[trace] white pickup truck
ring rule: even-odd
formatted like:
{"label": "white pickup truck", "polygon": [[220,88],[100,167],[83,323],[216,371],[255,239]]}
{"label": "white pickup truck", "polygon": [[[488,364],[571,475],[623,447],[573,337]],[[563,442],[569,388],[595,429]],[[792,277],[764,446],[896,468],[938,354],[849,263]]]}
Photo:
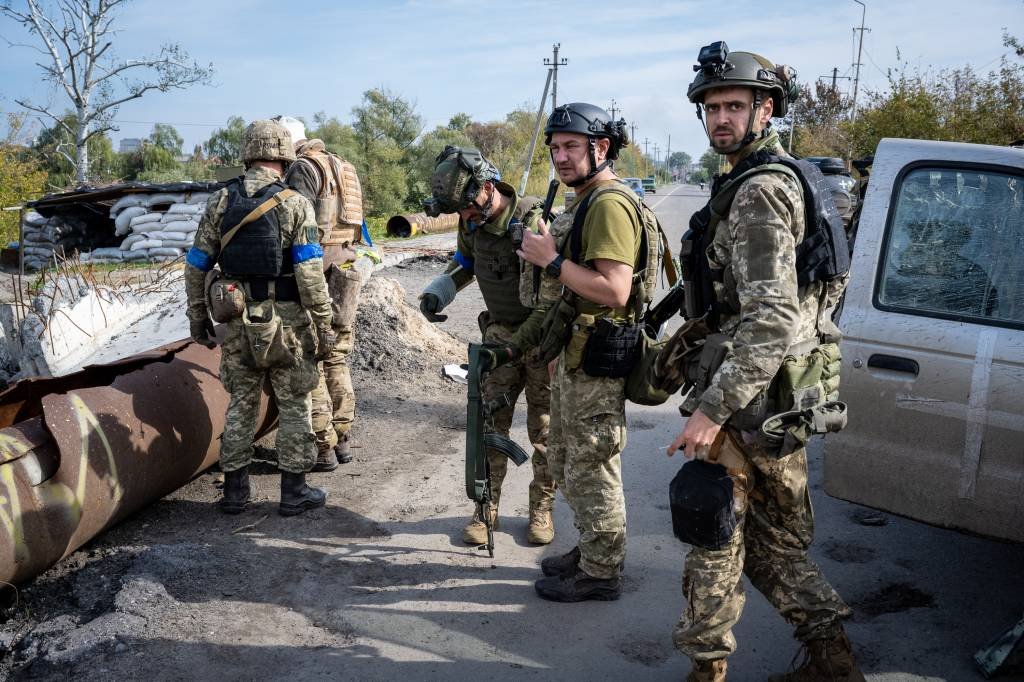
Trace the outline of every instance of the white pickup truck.
{"label": "white pickup truck", "polygon": [[851,280],[839,322],[844,333],[841,396],[849,405],[849,425],[825,441],[825,489],[830,495],[934,524],[1012,541],[1024,541],[1024,150],[983,145],[887,139],[879,143],[856,233]]}

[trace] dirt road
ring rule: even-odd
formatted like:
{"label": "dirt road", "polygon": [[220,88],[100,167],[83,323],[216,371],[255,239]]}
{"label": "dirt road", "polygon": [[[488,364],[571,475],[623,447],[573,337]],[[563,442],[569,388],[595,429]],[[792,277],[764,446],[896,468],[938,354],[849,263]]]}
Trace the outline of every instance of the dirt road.
{"label": "dirt road", "polygon": [[[286,520],[276,514],[278,476],[268,464],[254,477],[256,504],[244,514],[230,518],[215,510],[217,474],[209,472],[96,540],[22,589],[0,628],[1,672],[19,679],[151,679],[226,680],[328,678],[362,680],[493,679],[682,680],[690,665],[671,646],[670,632],[683,606],[679,583],[685,547],[671,536],[666,485],[681,463],[664,457],[663,449],[682,425],[674,403],[655,408],[629,407],[629,445],[622,458],[630,526],[624,595],[618,602],[559,605],[537,599],[532,587],[540,558],[567,550],[576,542],[566,505],[556,504],[556,542],[545,549],[525,543],[528,470],[509,472],[494,560],[460,543],[460,532],[472,509],[462,490],[464,387],[440,378],[440,365],[458,361],[457,346],[411,328],[396,300],[379,302],[361,322],[382,337],[360,342],[353,365],[358,402],[355,462],[310,478],[330,491],[327,508]],[[1024,587],[1024,548],[939,530],[827,498],[820,490],[820,448],[812,452],[812,488],[819,523],[814,555],[856,612],[849,629],[870,680],[978,680],[968,656],[991,636],[1020,617]],[[746,614],[736,633],[741,647],[731,661],[730,680],[757,680],[788,665],[797,648],[784,623],[749,587]],[[676,243],[686,217],[703,199],[696,187],[668,186],[651,198]],[[424,284],[443,269],[443,260],[428,256],[375,274],[399,282],[410,305]],[[473,287],[461,292],[442,328],[463,342],[477,339],[476,314],[482,307],[478,291]],[[524,414],[514,424],[513,437],[526,445]]]}

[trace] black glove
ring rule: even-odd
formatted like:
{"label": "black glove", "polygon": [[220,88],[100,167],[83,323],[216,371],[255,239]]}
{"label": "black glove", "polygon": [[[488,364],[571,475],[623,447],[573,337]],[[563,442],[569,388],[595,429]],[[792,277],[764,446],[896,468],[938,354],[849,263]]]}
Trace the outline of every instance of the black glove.
{"label": "black glove", "polygon": [[423,293],[420,297],[420,309],[423,315],[432,323],[443,322],[447,320],[448,316],[439,314],[440,310],[443,309],[437,296],[432,293]]}
{"label": "black glove", "polygon": [[323,327],[318,329],[317,334],[317,351],[314,358],[319,362],[327,358],[337,342],[337,336],[334,332],[331,327]]}
{"label": "black glove", "polygon": [[513,362],[521,356],[521,352],[514,346],[500,346],[487,344],[480,351],[479,359],[480,367],[482,371],[489,371],[506,364]]}
{"label": "black glove", "polygon": [[190,321],[190,335],[193,341],[210,349],[214,348],[216,345],[214,338],[216,334],[213,323],[209,318],[197,321]]}

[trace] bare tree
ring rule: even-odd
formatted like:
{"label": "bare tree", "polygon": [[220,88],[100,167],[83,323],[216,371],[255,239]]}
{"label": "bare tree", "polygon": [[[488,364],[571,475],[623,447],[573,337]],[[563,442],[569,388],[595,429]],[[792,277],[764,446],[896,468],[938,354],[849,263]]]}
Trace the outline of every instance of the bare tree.
{"label": "bare tree", "polygon": [[[56,0],[44,8],[39,0],[25,0],[23,10],[13,8],[10,0],[0,0],[0,16],[7,16],[23,26],[37,40],[37,44],[16,44],[39,52],[44,57],[36,65],[42,70],[44,80],[51,82],[58,93],[62,91],[71,102],[74,114],[69,122],[62,107],[35,103],[27,99],[14,99],[20,106],[49,118],[76,140],[74,155],[60,151],[76,169],[76,179],[79,184],[86,182],[89,172],[88,139],[114,129],[112,119],[121,104],[141,97],[151,90],[165,91],[210,81],[213,65],[202,66],[195,62],[176,44],[165,44],[157,55],[138,59],[118,60],[111,51],[115,32],[112,28],[117,10],[129,0]],[[5,38],[10,46],[17,45]]]}

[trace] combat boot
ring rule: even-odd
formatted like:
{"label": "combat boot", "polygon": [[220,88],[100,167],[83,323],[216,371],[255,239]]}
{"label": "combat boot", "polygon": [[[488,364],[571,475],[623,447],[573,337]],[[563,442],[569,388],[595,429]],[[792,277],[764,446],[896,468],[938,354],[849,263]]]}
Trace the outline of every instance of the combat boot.
{"label": "combat boot", "polygon": [[687,677],[685,682],[726,682],[727,663],[725,658],[720,659],[706,660],[693,660],[691,671]]}
{"label": "combat boot", "polygon": [[346,464],[352,462],[352,456],[350,450],[350,437],[348,431],[343,434],[339,435],[337,444],[334,449],[334,453],[338,462],[342,464]]}
{"label": "combat boot", "polygon": [[581,557],[580,549],[577,545],[569,552],[559,556],[544,558],[541,563],[541,569],[543,574],[548,577],[565,576],[573,574],[577,569],[579,565]]}
{"label": "combat boot", "polygon": [[327,472],[335,470],[340,465],[336,456],[335,448],[328,447],[323,449],[318,449],[317,458],[311,472]]}
{"label": "combat boot", "polygon": [[[480,505],[478,505],[473,517],[464,529],[463,534],[463,541],[469,545],[483,545],[487,543],[487,528],[484,522]],[[490,509],[490,519],[492,530],[498,530],[498,525],[497,506],[491,504]]]}
{"label": "combat boot", "polygon": [[604,579],[591,576],[578,567],[574,572],[568,575],[548,577],[535,581],[535,588],[539,596],[548,600],[568,603],[589,600],[597,600],[608,601],[617,600],[621,594],[621,583],[620,578]]}
{"label": "combat boot", "polygon": [[279,507],[279,514],[283,516],[292,516],[300,514],[307,510],[325,506],[327,495],[325,490],[309,486],[305,482],[305,473],[293,473],[282,471],[281,476],[281,495]]}
{"label": "combat boot", "polygon": [[530,509],[529,516],[529,522],[527,530],[527,541],[532,544],[545,545],[552,542],[554,535],[554,529],[551,509],[546,509],[534,507]]}
{"label": "combat boot", "polygon": [[831,638],[810,640],[804,644],[801,650],[803,657],[802,664],[791,672],[769,676],[769,682],[865,682],[865,678],[855,660],[850,642],[845,632],[840,630],[839,634]]}
{"label": "combat boot", "polygon": [[244,511],[249,502],[250,494],[250,485],[247,465],[239,469],[224,473],[223,496],[218,505],[221,511],[228,514],[238,514]]}

